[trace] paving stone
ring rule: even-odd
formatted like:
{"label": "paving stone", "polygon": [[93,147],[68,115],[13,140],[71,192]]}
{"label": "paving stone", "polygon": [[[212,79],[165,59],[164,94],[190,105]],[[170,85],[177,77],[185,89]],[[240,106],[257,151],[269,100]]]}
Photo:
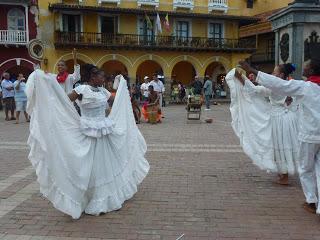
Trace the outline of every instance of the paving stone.
{"label": "paving stone", "polygon": [[4,121],[0,111],[0,154],[0,239],[64,240],[107,239],[146,239],[175,240],[183,234],[182,240],[222,239],[247,240],[272,239],[276,240],[295,239],[320,239],[320,222],[317,216],[305,212],[301,206],[304,199],[297,177],[290,177],[290,187],[282,187],[274,184],[275,176],[258,170],[243,153],[230,125],[230,113],[227,105],[216,106],[206,114],[214,119],[212,124],[200,122],[191,124],[186,121],[186,114],[183,106],[174,106],[165,108],[165,118],[162,124],[154,125],[143,123],[138,126],[147,140],[149,150],[146,156],[151,166],[150,172],[133,198],[125,202],[121,210],[96,217],[85,215],[77,221],[53,208],[51,204],[39,194],[38,186],[27,159],[28,151],[26,144],[28,133],[28,124],[17,125]]}

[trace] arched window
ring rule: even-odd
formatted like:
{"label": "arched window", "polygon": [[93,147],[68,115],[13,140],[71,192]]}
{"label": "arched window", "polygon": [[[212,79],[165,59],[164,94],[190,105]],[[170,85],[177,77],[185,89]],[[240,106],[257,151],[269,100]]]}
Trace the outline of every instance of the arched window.
{"label": "arched window", "polygon": [[17,8],[10,9],[7,15],[7,18],[8,30],[18,30],[25,31],[25,15],[23,11]]}

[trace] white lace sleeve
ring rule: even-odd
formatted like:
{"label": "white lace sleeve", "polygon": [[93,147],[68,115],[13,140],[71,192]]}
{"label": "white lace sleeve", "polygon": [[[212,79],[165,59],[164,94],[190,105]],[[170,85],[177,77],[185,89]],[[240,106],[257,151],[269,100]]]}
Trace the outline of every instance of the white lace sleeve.
{"label": "white lace sleeve", "polygon": [[86,85],[81,85],[77,86],[75,89],[74,87],[74,91],[78,94],[83,94],[84,91],[86,87]]}

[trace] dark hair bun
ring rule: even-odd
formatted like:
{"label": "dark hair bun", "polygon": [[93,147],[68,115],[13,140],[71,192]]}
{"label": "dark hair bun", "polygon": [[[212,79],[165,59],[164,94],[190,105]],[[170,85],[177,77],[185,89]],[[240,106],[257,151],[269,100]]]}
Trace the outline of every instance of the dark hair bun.
{"label": "dark hair bun", "polygon": [[291,63],[286,63],[288,64],[284,64],[284,71],[286,75],[290,75],[292,73],[296,70],[296,66],[295,65]]}
{"label": "dark hair bun", "polygon": [[88,72],[88,73],[92,71],[92,69],[96,68],[96,66],[92,64],[84,64],[82,67],[84,71],[84,72]]}

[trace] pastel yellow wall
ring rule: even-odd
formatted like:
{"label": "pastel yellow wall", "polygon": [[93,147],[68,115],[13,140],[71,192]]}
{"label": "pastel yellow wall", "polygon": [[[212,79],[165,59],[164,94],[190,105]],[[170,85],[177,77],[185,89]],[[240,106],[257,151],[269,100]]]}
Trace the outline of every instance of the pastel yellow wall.
{"label": "pastel yellow wall", "polygon": [[282,8],[288,6],[289,3],[293,2],[293,0],[255,0],[252,9],[248,8],[247,9],[246,1],[244,0],[230,0],[228,1],[229,5],[229,9],[228,14],[233,15],[238,15],[251,16],[276,9]]}
{"label": "pastel yellow wall", "polygon": [[[258,14],[275,9],[285,7],[294,0],[254,0],[254,7],[251,9],[247,8],[246,0],[229,0],[228,3],[229,9],[227,14],[232,15],[239,15],[250,16]],[[202,13],[208,13],[208,0],[194,0],[194,8],[193,12]],[[158,9],[162,11],[173,11],[173,0],[160,0],[160,4]],[[138,8],[136,1],[122,0],[120,3],[119,7],[130,8]],[[48,6],[48,3],[60,3],[61,0],[42,0],[38,1],[40,6]],[[97,0],[85,0],[83,4],[93,6],[99,5]],[[69,4],[78,3],[78,0],[64,0],[64,2]],[[103,5],[108,6],[116,6],[113,4],[103,3]]]}
{"label": "pastel yellow wall", "polygon": [[[151,60],[160,65],[163,70],[165,76],[170,79],[174,68],[179,62],[189,62],[193,67],[197,75],[203,77],[208,66],[214,62],[218,63],[224,67],[227,72],[229,70],[237,64],[239,60],[247,58],[251,54],[227,53],[221,53],[191,52],[187,53],[174,51],[147,51],[129,50],[131,51],[117,50],[113,51],[102,49],[89,48],[87,49],[78,49],[78,58],[83,62],[95,64],[100,67],[110,68],[113,64],[103,65],[109,61],[118,61],[122,63],[127,70],[130,77],[135,80],[139,67],[143,62]],[[41,37],[46,46],[45,51],[45,58],[48,59],[48,64],[42,67],[51,72],[56,72],[56,64],[59,59],[68,60],[72,58],[71,49],[55,49],[54,44],[54,30],[59,30],[59,13],[53,13],[48,10],[49,2],[54,3],[60,3],[61,0],[39,1]],[[137,15],[120,14],[119,17],[120,34],[137,34]],[[194,18],[192,20],[192,36],[197,37],[208,37],[208,19],[198,19]],[[99,14],[95,13],[83,13],[83,30],[86,32],[98,32],[98,20]],[[259,10],[246,10],[245,1],[235,0],[229,0],[230,9],[227,14],[241,15],[248,14]],[[224,20],[225,31],[225,38],[238,38],[238,21]],[[207,0],[195,0],[195,7],[194,12],[208,13],[207,4]],[[172,0],[160,0],[160,5],[159,10],[172,11]],[[128,1],[122,1],[119,7],[137,7],[136,2]],[[184,74],[181,78],[185,79],[185,83],[189,82],[192,74],[187,72],[192,68],[188,68],[184,73],[181,69],[179,71]],[[86,0],[83,4],[90,5],[97,5],[97,0]],[[174,20],[169,13],[170,24],[172,30]],[[125,69],[116,62],[116,69]],[[163,35],[168,35],[172,34],[164,31]],[[78,1],[65,1],[65,2],[75,3]],[[139,74],[144,75],[143,71],[139,70]]]}

